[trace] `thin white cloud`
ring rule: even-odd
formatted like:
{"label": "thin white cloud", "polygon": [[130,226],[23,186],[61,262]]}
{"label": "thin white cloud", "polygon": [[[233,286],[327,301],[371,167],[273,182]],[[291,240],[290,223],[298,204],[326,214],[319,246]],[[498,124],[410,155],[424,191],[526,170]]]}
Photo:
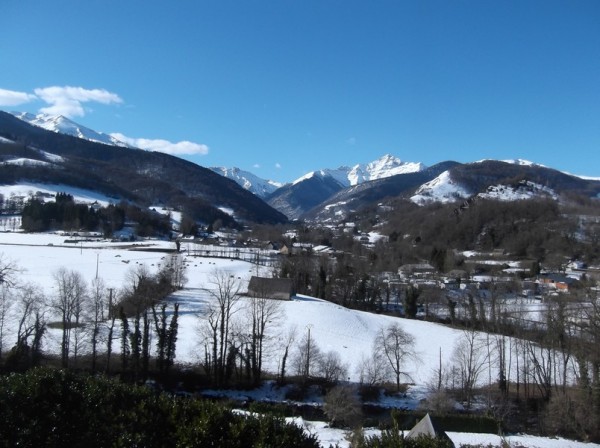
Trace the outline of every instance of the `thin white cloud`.
{"label": "thin white cloud", "polygon": [[351,137],[349,138],[348,138],[346,142],[348,143],[346,144],[352,145],[352,146],[356,144],[357,143],[357,139],[355,137]]}
{"label": "thin white cloud", "polygon": [[95,102],[103,104],[119,104],[124,101],[116,94],[103,89],[86,89],[82,87],[62,86],[50,86],[52,87],[36,88],[34,91],[37,96],[50,106],[41,108],[39,112],[55,115],[62,115],[69,118],[78,117],[83,117],[86,112],[82,103]]}
{"label": "thin white cloud", "polygon": [[195,143],[189,141],[171,142],[167,140],[161,139],[131,138],[119,133],[110,133],[111,136],[127,144],[144,150],[161,152],[173,155],[205,155],[209,153],[209,148],[207,145]]}
{"label": "thin white cloud", "polygon": [[276,164],[275,162],[275,168],[280,169],[282,168],[281,164],[277,162]]}
{"label": "thin white cloud", "polygon": [[36,100],[37,98],[35,95],[24,92],[13,91],[0,88],[0,106],[5,107],[9,107],[16,106],[30,102]]}
{"label": "thin white cloud", "polygon": [[262,166],[261,165],[257,163],[253,165],[253,168],[258,169]]}

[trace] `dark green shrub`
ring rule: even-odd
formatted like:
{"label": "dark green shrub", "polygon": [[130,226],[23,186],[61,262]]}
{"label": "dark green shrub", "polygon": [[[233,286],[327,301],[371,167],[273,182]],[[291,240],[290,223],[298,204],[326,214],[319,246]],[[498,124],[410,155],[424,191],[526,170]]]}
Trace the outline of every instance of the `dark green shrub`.
{"label": "dark green shrub", "polygon": [[162,447],[166,446],[199,447],[207,446],[228,448],[265,447],[318,448],[317,437],[305,433],[302,428],[271,416],[258,417],[235,413],[215,403],[186,398],[177,398],[162,393],[158,394],[148,388],[128,385],[103,377],[92,377],[59,370],[36,369],[24,374],[14,374],[0,377],[0,447],[38,447],[42,446],[97,447]]}

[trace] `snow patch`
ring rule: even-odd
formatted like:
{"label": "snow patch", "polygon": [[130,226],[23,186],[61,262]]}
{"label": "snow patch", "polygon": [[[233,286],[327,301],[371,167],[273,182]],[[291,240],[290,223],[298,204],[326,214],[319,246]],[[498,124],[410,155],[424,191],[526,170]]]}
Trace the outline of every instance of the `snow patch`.
{"label": "snow patch", "polygon": [[0,192],[6,200],[12,196],[27,198],[37,196],[52,201],[57,193],[66,193],[72,195],[76,202],[91,204],[97,202],[101,205],[106,206],[111,203],[115,203],[118,199],[109,197],[93,191],[71,187],[66,185],[34,183],[23,182],[15,185],[0,185]]}
{"label": "snow patch", "polygon": [[418,188],[414,195],[410,198],[412,202],[421,205],[433,202],[439,202],[446,203],[453,202],[460,199],[464,199],[470,196],[470,193],[464,188],[453,181],[449,171],[445,171],[437,177]]}
{"label": "snow patch", "polygon": [[1,163],[3,165],[8,165],[29,166],[40,166],[49,165],[51,164],[45,161],[44,161],[26,158],[17,158],[15,159],[7,160]]}
{"label": "snow patch", "polygon": [[284,185],[283,184],[270,180],[261,179],[261,178],[247,171],[242,170],[238,168],[212,167],[211,170],[229,179],[233,180],[245,189],[258,196],[263,198],[274,192],[277,189]]}
{"label": "snow patch", "polygon": [[501,185],[489,186],[486,192],[478,194],[478,197],[486,199],[491,199],[503,201],[511,201],[531,199],[535,197],[544,196],[557,200],[559,196],[552,189],[530,181],[522,181],[515,185]]}

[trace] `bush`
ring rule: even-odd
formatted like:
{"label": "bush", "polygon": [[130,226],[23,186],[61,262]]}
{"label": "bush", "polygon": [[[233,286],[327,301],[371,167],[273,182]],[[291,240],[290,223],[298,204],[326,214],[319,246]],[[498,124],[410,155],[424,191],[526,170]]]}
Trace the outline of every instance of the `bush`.
{"label": "bush", "polygon": [[324,404],[324,413],[329,419],[332,426],[345,426],[354,427],[358,425],[362,418],[362,412],[361,405],[356,392],[351,386],[336,386],[327,393]]}
{"label": "bush", "polygon": [[298,426],[286,423],[283,419],[270,416],[260,417],[236,414],[220,405],[204,401],[170,396],[144,387],[127,385],[108,378],[79,375],[68,371],[36,369],[24,374],[16,374],[0,377],[0,446],[20,446],[27,447],[50,446],[89,447],[135,446],[152,447],[175,446],[197,447],[205,446],[235,448],[264,447],[318,448],[316,436],[307,434]]}
{"label": "bush", "polygon": [[[439,415],[433,416],[439,426],[446,431],[459,432],[484,433],[498,433],[500,423],[492,417],[483,415],[463,414],[452,414],[448,415]],[[418,420],[420,420],[426,414],[423,412],[417,412],[394,409],[392,412],[392,418],[399,428],[405,430],[410,430]]]}

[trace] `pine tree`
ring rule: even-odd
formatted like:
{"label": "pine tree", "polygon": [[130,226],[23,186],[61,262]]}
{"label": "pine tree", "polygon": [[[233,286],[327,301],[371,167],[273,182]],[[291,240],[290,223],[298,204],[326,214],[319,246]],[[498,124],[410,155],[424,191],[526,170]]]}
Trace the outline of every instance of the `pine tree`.
{"label": "pine tree", "polygon": [[129,325],[127,317],[125,314],[123,307],[120,307],[120,317],[122,322],[121,345],[121,353],[122,367],[123,371],[127,370],[130,353],[129,336]]}
{"label": "pine tree", "polygon": [[165,371],[173,365],[176,354],[176,345],[178,330],[178,314],[179,304],[175,302],[174,307],[174,312],[170,322],[170,324],[166,334],[166,342],[165,365]]}

